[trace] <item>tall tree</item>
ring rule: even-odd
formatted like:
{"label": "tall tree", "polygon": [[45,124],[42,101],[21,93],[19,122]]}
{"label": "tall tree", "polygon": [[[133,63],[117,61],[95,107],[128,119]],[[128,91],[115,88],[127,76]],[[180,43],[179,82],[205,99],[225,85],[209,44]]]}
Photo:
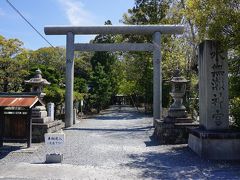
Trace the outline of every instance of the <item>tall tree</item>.
{"label": "tall tree", "polygon": [[2,36],[0,36],[0,72],[1,80],[0,78],[1,87],[1,91],[6,92],[13,91],[18,92],[16,91],[21,91],[23,90],[23,86],[24,79],[28,74],[28,52],[22,48],[23,43],[20,40],[16,39],[7,39]]}
{"label": "tall tree", "polygon": [[[133,8],[129,9],[123,16],[122,22],[126,24],[133,24],[137,25],[148,24],[163,24],[180,23],[182,18],[180,14],[178,16],[174,15],[177,13],[172,9],[179,6],[179,2],[163,0],[135,0],[135,4]],[[132,61],[132,66],[136,70],[127,72],[128,79],[131,79],[130,82],[135,82],[135,88],[137,88],[139,93],[138,96],[143,96],[145,99],[145,103],[152,104],[152,90],[153,86],[152,75],[153,66],[152,59],[152,55],[149,53],[145,53],[143,52],[139,53],[133,52],[135,53],[126,53],[133,58],[126,58],[126,61]],[[177,39],[177,41],[175,36],[171,36],[163,35],[162,38],[162,45],[163,49],[162,53],[163,85],[163,97],[167,99],[163,99],[163,106],[167,107],[169,103],[169,86],[166,80],[168,80],[171,78],[173,70],[179,67],[186,67],[185,62],[184,53],[181,48],[178,47],[182,41]],[[133,42],[152,42],[152,36],[140,36],[136,35],[130,36],[123,36],[123,40]],[[133,75],[133,72],[136,72],[136,75]]]}
{"label": "tall tree", "polygon": [[240,27],[240,5],[239,1],[233,0],[213,0],[209,1],[205,0],[186,0],[186,11],[185,16],[192,21],[197,29],[198,35],[200,41],[204,39],[212,39],[219,40],[226,48],[230,48],[239,49],[240,47],[240,37],[239,33]]}
{"label": "tall tree", "polygon": [[[91,59],[92,72],[90,80],[90,87],[89,105],[95,107],[98,111],[98,112],[103,108],[109,105],[111,99],[113,95],[117,93],[117,87],[118,85],[116,69],[114,68],[116,65],[117,60],[116,56],[112,53],[108,52],[95,52]],[[94,43],[113,43],[115,38],[111,35],[99,35],[91,42]],[[111,21],[108,20],[105,24],[106,25],[111,25]]]}
{"label": "tall tree", "polygon": [[41,65],[47,67],[52,67],[52,68],[57,70],[62,74],[63,74],[65,66],[65,50],[64,48],[56,47],[57,48],[51,47],[45,47],[34,51],[31,51],[30,56],[30,65],[35,67],[39,65]]}

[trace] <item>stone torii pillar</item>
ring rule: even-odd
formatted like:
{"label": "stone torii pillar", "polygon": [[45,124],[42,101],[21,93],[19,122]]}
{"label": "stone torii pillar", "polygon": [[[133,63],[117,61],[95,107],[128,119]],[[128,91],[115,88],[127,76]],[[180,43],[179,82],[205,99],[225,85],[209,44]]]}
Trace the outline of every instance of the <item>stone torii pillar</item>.
{"label": "stone torii pillar", "polygon": [[[180,25],[137,25],[119,26],[105,25],[103,26],[49,26],[44,28],[45,34],[48,35],[67,35],[66,54],[66,83],[65,106],[65,123],[66,127],[72,126],[73,122],[73,97],[74,63],[74,51],[135,51],[153,51],[153,113],[154,119],[160,119],[162,115],[162,88],[161,84],[162,80],[161,69],[161,34],[182,34],[184,30],[184,26]],[[149,35],[153,35],[153,43],[130,43],[108,44],[88,44],[82,43],[74,44],[74,35],[85,35],[89,34],[130,34]]]}

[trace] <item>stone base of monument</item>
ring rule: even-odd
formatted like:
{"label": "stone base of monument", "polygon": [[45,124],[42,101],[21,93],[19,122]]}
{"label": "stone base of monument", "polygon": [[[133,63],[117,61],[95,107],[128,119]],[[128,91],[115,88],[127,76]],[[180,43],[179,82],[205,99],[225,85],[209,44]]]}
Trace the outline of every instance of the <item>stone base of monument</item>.
{"label": "stone base of monument", "polygon": [[189,129],[195,128],[199,126],[200,125],[196,122],[192,122],[194,121],[190,118],[171,118],[167,117],[162,120],[155,120],[155,126],[154,135],[158,140],[160,143],[161,144],[187,144],[188,141]]}
{"label": "stone base of monument", "polygon": [[62,163],[63,158],[63,154],[58,154],[55,153],[51,154],[46,154],[46,159],[45,163]]}
{"label": "stone base of monument", "polygon": [[44,140],[44,134],[47,133],[51,133],[56,132],[60,130],[65,127],[65,124],[60,120],[54,120],[54,121],[42,123],[32,123],[32,142],[43,142]]}
{"label": "stone base of monument", "polygon": [[189,136],[188,145],[191,149],[201,157],[206,159],[217,160],[240,160],[240,133],[239,131],[227,130],[220,131],[220,130],[215,131],[205,130],[199,128],[197,129],[191,129],[190,132]]}
{"label": "stone base of monument", "polygon": [[37,106],[32,109],[32,142],[43,142],[44,140],[44,135],[45,133],[49,133],[56,132],[65,127],[64,123],[60,120],[55,120],[49,116],[47,116],[46,106]]}

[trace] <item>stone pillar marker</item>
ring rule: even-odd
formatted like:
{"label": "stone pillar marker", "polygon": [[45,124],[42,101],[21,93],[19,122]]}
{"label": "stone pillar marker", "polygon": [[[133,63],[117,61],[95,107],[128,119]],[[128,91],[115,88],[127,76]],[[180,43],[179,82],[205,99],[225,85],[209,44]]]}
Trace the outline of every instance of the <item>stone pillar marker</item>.
{"label": "stone pillar marker", "polygon": [[220,160],[240,160],[240,131],[235,131],[229,127],[229,114],[228,91],[228,77],[227,54],[226,52],[221,52],[219,44],[217,41],[208,40],[203,42],[199,45],[199,94],[200,128],[190,130],[188,142],[188,146],[201,157],[209,159]]}
{"label": "stone pillar marker", "polygon": [[54,103],[51,103],[51,102],[47,104],[47,115],[49,118],[50,116],[53,121],[54,119]]}
{"label": "stone pillar marker", "polygon": [[229,125],[229,115],[228,110],[229,106],[228,99],[228,76],[227,55],[225,51],[225,53],[221,52],[216,41],[205,41],[199,45],[199,101],[200,121],[200,125],[207,130],[227,129]]}

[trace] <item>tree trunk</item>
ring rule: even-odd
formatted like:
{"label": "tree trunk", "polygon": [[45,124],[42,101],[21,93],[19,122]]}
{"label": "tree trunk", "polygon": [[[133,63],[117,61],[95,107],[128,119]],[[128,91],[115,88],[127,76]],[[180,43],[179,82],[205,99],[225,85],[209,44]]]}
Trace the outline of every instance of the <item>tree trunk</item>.
{"label": "tree trunk", "polygon": [[7,79],[4,79],[3,86],[3,92],[8,92],[8,85],[9,83]]}

